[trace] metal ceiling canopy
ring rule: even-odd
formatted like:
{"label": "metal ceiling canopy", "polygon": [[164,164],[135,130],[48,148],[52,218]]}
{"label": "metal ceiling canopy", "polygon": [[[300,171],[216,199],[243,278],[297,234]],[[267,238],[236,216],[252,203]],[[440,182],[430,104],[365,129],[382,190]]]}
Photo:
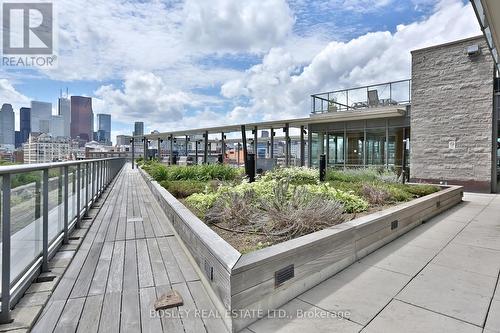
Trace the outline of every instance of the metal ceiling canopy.
{"label": "metal ceiling canopy", "polygon": [[175,137],[195,135],[201,135],[207,132],[210,134],[215,134],[236,132],[240,132],[243,125],[248,132],[256,127],[260,130],[271,129],[277,129],[284,128],[287,124],[291,127],[307,126],[311,124],[327,123],[349,121],[385,118],[405,116],[405,109],[394,107],[383,107],[375,109],[366,109],[354,111],[347,111],[326,113],[305,118],[300,118],[252,123],[202,128],[147,134],[143,136],[135,136],[139,139],[145,137],[150,140],[165,139],[171,136]]}
{"label": "metal ceiling canopy", "polygon": [[473,6],[481,28],[490,48],[493,57],[497,66],[498,71],[500,71],[500,61],[499,57],[500,43],[500,0],[470,0]]}

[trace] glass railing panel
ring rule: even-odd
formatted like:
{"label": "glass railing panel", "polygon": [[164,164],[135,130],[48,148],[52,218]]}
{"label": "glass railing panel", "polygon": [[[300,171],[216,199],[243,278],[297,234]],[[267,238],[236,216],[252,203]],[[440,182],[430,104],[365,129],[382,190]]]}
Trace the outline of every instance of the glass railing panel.
{"label": "glass railing panel", "polygon": [[11,208],[10,220],[11,226],[11,282],[16,282],[29,266],[41,255],[42,247],[42,218],[43,214],[42,195],[42,171],[33,171],[35,172],[20,173],[11,175],[11,198],[10,202]]}
{"label": "glass railing panel", "polygon": [[49,244],[51,244],[58,235],[63,231],[64,225],[63,181],[65,180],[63,178],[64,174],[60,168],[54,168],[49,170],[48,193],[48,234]]}

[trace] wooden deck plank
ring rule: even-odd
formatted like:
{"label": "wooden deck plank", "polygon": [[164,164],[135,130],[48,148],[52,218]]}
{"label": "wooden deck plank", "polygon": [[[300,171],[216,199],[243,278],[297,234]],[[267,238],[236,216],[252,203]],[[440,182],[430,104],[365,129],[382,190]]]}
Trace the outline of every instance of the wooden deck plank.
{"label": "wooden deck plank", "polygon": [[185,280],[188,281],[192,281],[199,280],[199,276],[194,269],[186,254],[179,243],[179,241],[174,237],[168,237],[167,240],[172,251],[174,257],[177,262]]}
{"label": "wooden deck plank", "polygon": [[141,320],[141,331],[144,333],[152,333],[163,332],[161,322],[159,316],[152,316],[152,310],[154,310],[154,303],[156,300],[156,291],[154,287],[150,287],[146,288],[140,288]]}
{"label": "wooden deck plank", "polygon": [[157,243],[159,246],[161,255],[167,271],[171,284],[182,283],[184,280],[182,273],[175,259],[166,237],[162,237],[157,239]]}
{"label": "wooden deck plank", "polygon": [[137,255],[140,260],[138,260],[139,278],[139,287],[142,288],[154,286],[153,276],[147,244],[145,239],[140,239],[136,241],[137,247]]}
{"label": "wooden deck plank", "polygon": [[188,283],[188,287],[195,302],[198,309],[201,310],[206,311],[205,315],[201,316],[206,328],[208,333],[214,333],[223,332],[227,330],[227,329],[223,321],[220,317],[221,314],[217,311],[215,306],[209,297],[201,282],[202,281],[192,281]]}
{"label": "wooden deck plank", "polygon": [[81,317],[80,322],[77,329],[77,333],[95,333],[98,331],[104,297],[101,293],[100,295],[96,295],[87,297],[82,313]]}
{"label": "wooden deck plank", "polygon": [[69,299],[66,304],[57,324],[54,331],[56,333],[72,333],[76,331],[83,308],[85,302],[85,298],[77,298],[75,299]]}
{"label": "wooden deck plank", "polygon": [[[195,270],[180,244],[174,236],[168,219],[158,204],[145,182],[136,170],[131,170],[129,166],[118,176],[106,197],[100,200],[101,207],[94,221],[88,224],[88,231],[70,266],[61,279],[33,331],[35,332],[72,331],[89,333],[138,332],[198,333],[208,331],[228,332],[221,320],[202,319],[195,310],[211,311],[214,307],[202,285]],[[178,308],[168,309],[170,315],[162,317],[154,311],[154,303],[158,297],[172,288],[180,292],[184,300],[184,305]]]}
{"label": "wooden deck plank", "polygon": [[106,293],[104,296],[104,300],[101,313],[101,318],[99,324],[99,328],[98,332],[106,333],[110,333],[119,332],[120,324],[121,302],[121,298],[122,294],[119,292],[113,292],[111,293]]}
{"label": "wooden deck plank", "polygon": [[152,238],[147,239],[147,243],[148,251],[150,255],[151,264],[155,286],[170,285],[170,281],[162,258],[160,253],[156,239]]}
{"label": "wooden deck plank", "polygon": [[115,241],[114,246],[112,258],[106,290],[106,293],[114,293],[122,291],[123,273],[124,259],[124,251],[125,245],[124,241]]}

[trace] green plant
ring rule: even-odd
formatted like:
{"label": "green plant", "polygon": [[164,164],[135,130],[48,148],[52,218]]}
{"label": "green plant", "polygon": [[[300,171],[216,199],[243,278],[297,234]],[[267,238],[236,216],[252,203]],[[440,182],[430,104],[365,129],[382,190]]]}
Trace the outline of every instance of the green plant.
{"label": "green plant", "polygon": [[406,185],[406,191],[418,197],[420,197],[434,193],[440,190],[440,188],[436,186],[427,184],[410,184]]}
{"label": "green plant", "polygon": [[203,182],[188,180],[190,181],[160,181],[160,185],[169,191],[174,197],[179,198],[185,198],[195,193],[201,193],[206,190],[207,184]]}
{"label": "green plant", "polygon": [[205,215],[208,209],[212,207],[219,196],[219,194],[217,193],[195,193],[186,198],[186,203],[190,206],[195,209],[203,215]]}
{"label": "green plant", "polygon": [[327,197],[332,200],[338,201],[343,204],[345,211],[349,213],[357,213],[362,212],[367,210],[370,204],[365,200],[352,192],[344,191],[330,186],[328,182],[320,185],[306,185],[307,189],[313,193],[321,194]]}
{"label": "green plant", "polygon": [[276,181],[285,180],[292,184],[296,185],[313,184],[317,184],[319,181],[319,174],[318,170],[313,169],[305,167],[291,167],[287,168],[275,168],[274,170],[268,171],[260,177],[262,181],[270,181],[274,180]]}
{"label": "green plant", "polygon": [[362,186],[363,196],[370,204],[375,205],[385,205],[390,198],[390,194],[389,193],[385,188],[371,184],[365,184]]}
{"label": "green plant", "polygon": [[338,170],[332,169],[328,171],[326,176],[326,180],[331,181],[354,182],[367,182],[365,181],[371,182],[375,181],[379,178],[380,174],[378,170],[373,168],[359,168],[361,169],[356,169]]}

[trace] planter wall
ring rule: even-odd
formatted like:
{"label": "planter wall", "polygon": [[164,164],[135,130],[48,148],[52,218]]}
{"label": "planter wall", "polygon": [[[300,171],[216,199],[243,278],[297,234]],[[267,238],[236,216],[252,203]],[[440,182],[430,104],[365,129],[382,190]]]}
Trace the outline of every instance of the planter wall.
{"label": "planter wall", "polygon": [[225,318],[228,325],[233,332],[237,332],[259,318],[236,315],[247,310],[257,310],[265,312],[275,309],[338,272],[356,261],[431,218],[461,202],[464,190],[459,186],[449,186],[438,192],[326,229],[247,254],[242,255],[200,220],[161,186],[141,170],[143,176],[172,223],[177,233],[204,274],[206,280],[218,298],[215,302],[221,302],[227,311],[232,311],[232,315]]}

